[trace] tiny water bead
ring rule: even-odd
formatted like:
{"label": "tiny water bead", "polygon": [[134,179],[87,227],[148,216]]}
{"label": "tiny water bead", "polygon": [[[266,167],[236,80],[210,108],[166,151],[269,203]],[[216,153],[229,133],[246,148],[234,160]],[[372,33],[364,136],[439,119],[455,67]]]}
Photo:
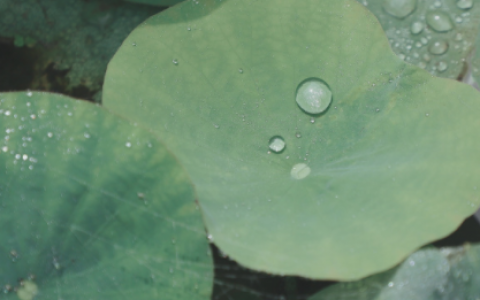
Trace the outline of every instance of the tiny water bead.
{"label": "tiny water bead", "polygon": [[306,112],[312,114],[318,114],[324,112],[329,106],[332,100],[332,93],[328,85],[321,80],[317,78],[310,78],[300,83],[297,89],[296,96],[296,101],[300,108]]}
{"label": "tiny water bead", "polygon": [[298,163],[293,166],[290,173],[292,178],[298,180],[304,179],[305,178],[311,173],[311,169],[310,168],[307,164],[303,163]]}
{"label": "tiny water bead", "polygon": [[444,41],[445,40],[441,40],[439,41],[435,41],[430,45],[428,49],[431,54],[438,55],[444,54],[448,50],[449,46],[448,42]]}
{"label": "tiny water bead", "polygon": [[440,61],[437,66],[437,70],[441,72],[443,72],[447,70],[448,66],[446,62],[442,61]]}
{"label": "tiny water bead", "polygon": [[427,24],[434,30],[438,32],[445,32],[450,30],[453,28],[453,24],[449,16],[445,12],[441,11],[431,11],[427,13],[426,18]]}
{"label": "tiny water bead", "polygon": [[173,59],[172,62],[174,65],[178,65],[178,60],[177,59]]}
{"label": "tiny water bead", "polygon": [[422,32],[424,28],[424,26],[422,22],[416,21],[418,22],[413,22],[410,29],[412,34],[416,35]]}
{"label": "tiny water bead", "polygon": [[274,136],[276,137],[272,137],[269,142],[269,148],[273,151],[277,153],[282,152],[285,148],[286,144],[284,140],[279,136]]}
{"label": "tiny water bead", "polygon": [[243,72],[243,68],[242,70],[241,68],[237,71],[241,74],[243,74],[244,70]]}
{"label": "tiny water bead", "polygon": [[466,10],[472,8],[473,6],[473,0],[457,0],[457,4],[456,2],[458,8]]}
{"label": "tiny water bead", "polygon": [[403,18],[409,15],[415,10],[417,2],[417,0],[384,0],[383,5],[383,9],[389,14],[395,17],[399,18]]}

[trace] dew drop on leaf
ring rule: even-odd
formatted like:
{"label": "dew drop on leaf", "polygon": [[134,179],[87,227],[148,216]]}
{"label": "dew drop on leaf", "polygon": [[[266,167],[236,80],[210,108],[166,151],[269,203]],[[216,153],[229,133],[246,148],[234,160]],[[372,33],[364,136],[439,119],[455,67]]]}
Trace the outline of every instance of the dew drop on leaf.
{"label": "dew drop on leaf", "polygon": [[434,41],[429,47],[429,49],[428,49],[431,54],[438,55],[444,54],[448,49],[449,45],[448,46],[448,42],[441,40],[439,41]]}
{"label": "dew drop on leaf", "polygon": [[418,22],[413,22],[410,29],[412,34],[416,35],[422,32],[424,28],[424,26],[422,22],[416,21]]}
{"label": "dew drop on leaf", "polygon": [[316,78],[310,78],[300,83],[297,89],[296,97],[296,101],[300,108],[306,112],[312,114],[318,114],[326,110],[330,104],[332,100],[332,93],[328,85],[321,80]]}
{"label": "dew drop on leaf", "polygon": [[469,9],[473,7],[473,0],[457,0],[457,7],[461,9],[465,9],[465,10]]}
{"label": "dew drop on leaf", "polygon": [[415,10],[416,6],[416,0],[385,0],[383,3],[383,7],[386,12],[391,15],[398,18],[403,18],[407,16],[413,12]]}
{"label": "dew drop on leaf", "polygon": [[291,177],[294,179],[300,180],[305,178],[306,177],[311,173],[311,169],[310,168],[307,164],[303,163],[298,163],[293,166],[291,170]]}
{"label": "dew drop on leaf", "polygon": [[448,66],[446,62],[442,61],[440,62],[439,62],[437,67],[438,71],[443,72],[446,70],[447,70]]}
{"label": "dew drop on leaf", "polygon": [[427,13],[426,18],[427,24],[434,30],[438,32],[445,32],[450,30],[454,27],[453,26],[452,22],[449,16],[445,12],[436,10],[437,11],[431,11]]}
{"label": "dew drop on leaf", "polygon": [[281,137],[277,136],[273,137],[272,137],[269,142],[269,148],[273,151],[277,153],[283,151],[286,145],[285,141]]}

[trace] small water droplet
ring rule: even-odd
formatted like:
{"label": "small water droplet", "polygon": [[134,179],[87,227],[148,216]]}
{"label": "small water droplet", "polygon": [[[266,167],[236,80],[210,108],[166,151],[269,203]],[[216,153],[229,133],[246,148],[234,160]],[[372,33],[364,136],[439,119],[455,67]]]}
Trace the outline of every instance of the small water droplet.
{"label": "small water droplet", "polygon": [[16,154],[15,157],[16,161],[17,160],[21,159],[21,155],[20,154]]}
{"label": "small water droplet", "polygon": [[2,147],[2,151],[5,152],[9,151],[8,150],[8,148],[9,147],[6,146]]}
{"label": "small water droplet", "polygon": [[309,166],[307,164],[303,163],[298,163],[293,166],[290,173],[292,178],[295,179],[299,180],[303,179],[308,176],[311,172],[311,170]]}
{"label": "small water droplet", "polygon": [[416,0],[384,0],[383,5],[383,9],[389,14],[395,17],[399,18],[403,18],[407,16],[413,12],[415,10],[416,6]]}
{"label": "small water droplet", "polygon": [[213,242],[214,240],[214,238],[212,234],[208,234],[207,237],[207,239],[210,241],[208,242]]}
{"label": "small water droplet", "polygon": [[332,100],[332,93],[328,85],[321,80],[316,78],[310,78],[300,83],[297,89],[296,96],[296,101],[300,108],[306,112],[312,114],[317,114],[321,113],[326,110],[329,106]]}
{"label": "small water droplet", "polygon": [[54,267],[56,270],[60,270],[61,268],[61,266],[57,259],[54,257],[52,263]]}
{"label": "small water droplet", "polygon": [[438,71],[443,72],[446,70],[447,70],[448,66],[446,62],[442,61],[440,61],[437,65],[437,69]]}
{"label": "small water droplet", "polygon": [[30,91],[27,91],[27,96],[30,97],[34,94]]}
{"label": "small water droplet", "polygon": [[269,142],[269,148],[273,151],[277,153],[278,153],[282,152],[285,148],[286,144],[282,137],[278,136],[274,136],[276,137],[272,137]]}
{"label": "small water droplet", "polygon": [[52,132],[48,132],[47,135],[50,139],[51,138],[53,137],[53,133]]}
{"label": "small water droplet", "polygon": [[427,24],[434,30],[438,32],[445,32],[450,30],[454,27],[451,21],[449,16],[445,12],[436,10],[438,11],[431,11],[427,13],[426,18]]}
{"label": "small water droplet", "polygon": [[6,110],[4,114],[7,116],[10,116],[11,114],[11,113],[8,109],[7,112]]}
{"label": "small water droplet", "polygon": [[429,117],[429,113],[426,113],[425,116],[428,117]]}
{"label": "small water droplet", "polygon": [[405,60],[406,56],[404,54],[400,53],[399,55],[398,53],[398,57],[402,60]]}
{"label": "small water droplet", "polygon": [[37,115],[34,114],[30,115],[30,118],[33,120],[37,119],[36,118],[36,116]]}
{"label": "small water droplet", "polygon": [[301,133],[298,132],[294,135],[298,138],[301,138]]}
{"label": "small water droplet", "polygon": [[428,49],[431,54],[438,55],[444,54],[448,50],[449,46],[448,42],[447,42],[443,40],[438,40],[440,41],[435,41],[430,45]]}
{"label": "small water droplet", "polygon": [[19,256],[17,251],[15,250],[11,250],[10,253],[10,255],[12,262],[16,262]]}
{"label": "small water droplet", "polygon": [[213,124],[216,129],[219,129],[220,127],[221,126],[217,124]]}
{"label": "small water droplet", "polygon": [[416,263],[414,262],[416,261],[410,260],[409,263],[410,266],[415,266]]}
{"label": "small water droplet", "polygon": [[376,112],[380,112],[380,109],[378,108],[375,109]]}
{"label": "small water droplet", "polygon": [[128,142],[124,145],[128,148],[132,147],[131,146],[131,143],[129,142]]}
{"label": "small water droplet", "polygon": [[90,139],[90,134],[88,133],[84,133],[84,137],[88,139],[89,137]]}
{"label": "small water droplet", "polygon": [[134,42],[132,42],[132,46],[134,46],[135,48],[136,44],[135,42]]}
{"label": "small water droplet", "polygon": [[241,74],[243,74],[244,70],[243,72],[243,68],[242,70],[241,68],[237,71]]}
{"label": "small water droplet", "polygon": [[315,119],[313,118],[311,118],[310,121],[312,124],[315,123]]}
{"label": "small water droplet", "polygon": [[461,9],[467,10],[473,7],[473,0],[457,0],[457,7]]}
{"label": "small water droplet", "polygon": [[388,284],[388,288],[389,286],[390,288],[394,286],[394,282],[389,282]]}
{"label": "small water droplet", "polygon": [[178,63],[177,59],[173,59],[172,61],[174,65],[178,65]]}
{"label": "small water droplet", "polygon": [[413,22],[410,29],[412,34],[416,35],[422,32],[424,28],[424,26],[422,22],[416,21],[418,22]]}
{"label": "small water droplet", "polygon": [[22,157],[22,158],[25,162],[28,158],[28,155],[24,154]]}
{"label": "small water droplet", "polygon": [[460,17],[456,17],[455,20],[456,23],[462,23],[463,21],[464,20]]}
{"label": "small water droplet", "polygon": [[191,31],[191,27],[187,27],[187,31]]}

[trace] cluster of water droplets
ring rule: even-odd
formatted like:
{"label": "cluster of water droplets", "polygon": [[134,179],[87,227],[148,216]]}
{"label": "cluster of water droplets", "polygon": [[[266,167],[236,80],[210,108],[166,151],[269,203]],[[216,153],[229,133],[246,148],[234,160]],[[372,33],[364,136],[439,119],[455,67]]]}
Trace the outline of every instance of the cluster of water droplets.
{"label": "cluster of water droplets", "polygon": [[376,15],[383,27],[393,49],[401,59],[425,69],[437,76],[456,78],[463,75],[467,57],[470,53],[476,33],[480,23],[480,10],[474,4],[473,0],[370,0],[368,1],[358,1],[368,8]]}
{"label": "cluster of water droplets", "polygon": [[[326,82],[318,78],[309,78],[299,83],[295,96],[295,100],[298,107],[302,112],[302,113],[310,115],[310,123],[315,123],[314,116],[318,116],[326,111],[332,102],[332,91]],[[290,172],[290,176],[292,179],[299,180],[303,179],[310,175],[311,169],[306,163],[302,162],[293,165]],[[286,149],[287,145],[283,137],[279,135],[277,135],[270,138],[268,145],[269,150],[267,154],[276,153],[281,153]],[[295,134],[296,139],[300,139],[302,135],[298,130]],[[307,161],[308,152],[303,160]],[[291,158],[287,154],[286,159]]]}

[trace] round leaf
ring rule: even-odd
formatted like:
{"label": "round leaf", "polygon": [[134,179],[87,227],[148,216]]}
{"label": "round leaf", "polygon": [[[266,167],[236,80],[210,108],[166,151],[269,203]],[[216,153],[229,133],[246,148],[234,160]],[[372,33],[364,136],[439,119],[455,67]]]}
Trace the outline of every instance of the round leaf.
{"label": "round leaf", "polygon": [[194,202],[195,195],[187,174],[159,140],[151,134],[94,105],[53,94],[51,93],[0,93],[0,130],[3,134],[0,144],[0,237],[2,241],[0,248],[0,286],[6,294],[6,299],[36,300],[49,299],[116,299],[130,297],[137,299],[209,299],[212,282],[212,261],[199,212]]}
{"label": "round leaf", "polygon": [[[248,267],[271,272],[329,279],[354,279],[392,267],[415,249],[454,230],[480,203],[478,185],[480,174],[478,170],[480,142],[478,138],[480,99],[473,88],[453,81],[435,78],[425,71],[404,63],[391,50],[380,25],[368,11],[355,1],[330,1],[238,0],[220,1],[207,0],[199,2],[185,2],[149,19],[132,33],[109,64],[104,89],[105,106],[158,132],[184,165],[194,181],[211,239],[229,256]],[[305,112],[296,103],[296,91],[305,80],[320,80],[332,93],[331,103],[325,111],[319,114]],[[279,153],[269,151],[271,137],[282,137],[286,145]]]}

